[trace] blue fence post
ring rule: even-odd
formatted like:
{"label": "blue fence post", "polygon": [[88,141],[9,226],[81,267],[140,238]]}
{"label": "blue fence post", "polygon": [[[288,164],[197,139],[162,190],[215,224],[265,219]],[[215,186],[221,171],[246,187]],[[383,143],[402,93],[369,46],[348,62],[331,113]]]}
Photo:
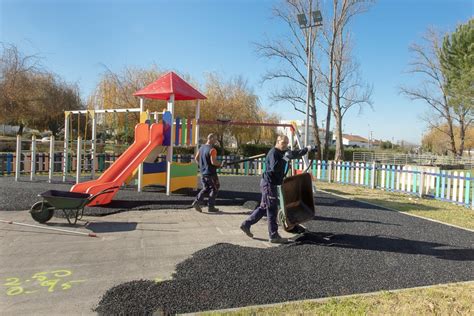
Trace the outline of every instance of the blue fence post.
{"label": "blue fence post", "polygon": [[391,170],[391,178],[390,187],[391,191],[394,191],[395,189],[395,165],[392,165]]}
{"label": "blue fence post", "polygon": [[7,154],[7,175],[10,175],[12,171],[13,158],[13,154],[12,153],[8,153],[10,154]]}
{"label": "blue fence post", "polygon": [[326,161],[322,160],[324,161],[321,161],[321,179],[324,180],[325,180],[326,176]]}
{"label": "blue fence post", "polygon": [[440,198],[443,199],[444,199],[445,195],[445,191],[446,177],[445,178],[446,173],[447,172],[443,171],[441,173],[441,189]]}

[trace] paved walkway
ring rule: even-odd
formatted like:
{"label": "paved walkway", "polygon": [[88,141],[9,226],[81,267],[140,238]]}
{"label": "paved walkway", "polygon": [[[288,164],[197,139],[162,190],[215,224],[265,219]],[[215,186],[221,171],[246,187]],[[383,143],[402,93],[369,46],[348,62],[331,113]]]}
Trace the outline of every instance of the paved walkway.
{"label": "paved walkway", "polygon": [[[177,264],[191,257],[195,252],[219,243],[228,243],[255,248],[265,248],[274,246],[265,241],[267,234],[266,222],[263,221],[254,227],[254,233],[262,240],[246,238],[237,227],[244,217],[245,209],[234,207],[223,207],[223,212],[219,214],[202,214],[192,210],[180,211],[132,212],[115,214],[105,217],[85,217],[78,228],[71,228],[64,219],[53,218],[50,224],[42,226],[82,232],[95,232],[99,238],[90,237],[15,225],[0,223],[0,274],[2,278],[2,286],[0,294],[0,310],[2,314],[18,315],[23,314],[94,314],[91,309],[98,303],[100,297],[112,286],[128,281],[140,279],[157,280],[166,280],[170,278]],[[27,212],[2,211],[0,218],[22,223],[38,225]]]}

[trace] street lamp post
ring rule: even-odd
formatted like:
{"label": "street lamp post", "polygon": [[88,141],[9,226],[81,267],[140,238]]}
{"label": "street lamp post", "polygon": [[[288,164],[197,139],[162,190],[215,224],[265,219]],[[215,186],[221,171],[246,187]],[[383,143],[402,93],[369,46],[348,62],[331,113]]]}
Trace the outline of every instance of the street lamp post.
{"label": "street lamp post", "polygon": [[304,145],[307,146],[309,141],[309,128],[310,94],[312,76],[311,72],[312,68],[311,66],[312,62],[312,30],[313,26],[322,26],[322,16],[320,10],[311,11],[312,7],[312,1],[310,1],[309,8],[310,13],[309,16],[309,21],[307,20],[305,12],[297,15],[299,25],[301,29],[309,28],[307,35],[307,42],[308,46],[307,51],[307,87],[306,110],[305,135],[304,141]]}

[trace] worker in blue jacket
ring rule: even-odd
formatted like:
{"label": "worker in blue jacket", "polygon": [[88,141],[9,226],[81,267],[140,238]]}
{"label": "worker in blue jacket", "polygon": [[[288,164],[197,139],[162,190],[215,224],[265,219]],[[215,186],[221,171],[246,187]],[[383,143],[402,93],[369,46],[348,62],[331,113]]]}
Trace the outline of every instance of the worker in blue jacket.
{"label": "worker in blue jacket", "polygon": [[278,197],[277,186],[282,184],[285,175],[287,170],[288,162],[293,159],[298,159],[308,153],[308,151],[315,152],[317,147],[309,146],[300,150],[296,150],[292,151],[288,150],[289,138],[281,135],[277,137],[276,145],[268,153],[266,157],[266,169],[262,176],[260,184],[260,189],[262,193],[261,203],[241,225],[240,228],[246,235],[252,238],[253,236],[250,230],[251,226],[256,223],[266,214],[268,222],[269,241],[272,243],[287,243],[288,239],[281,237],[278,232],[277,216],[278,208]]}
{"label": "worker in blue jacket", "polygon": [[201,175],[202,188],[191,205],[197,212],[202,212],[202,205],[204,197],[207,193],[209,195],[208,202],[208,213],[214,213],[220,210],[215,207],[216,199],[220,186],[219,179],[217,173],[217,169],[225,166],[225,162],[219,162],[217,159],[217,149],[213,146],[218,145],[217,135],[212,133],[208,135],[206,144],[202,145],[196,155],[195,160],[198,164],[200,169]]}

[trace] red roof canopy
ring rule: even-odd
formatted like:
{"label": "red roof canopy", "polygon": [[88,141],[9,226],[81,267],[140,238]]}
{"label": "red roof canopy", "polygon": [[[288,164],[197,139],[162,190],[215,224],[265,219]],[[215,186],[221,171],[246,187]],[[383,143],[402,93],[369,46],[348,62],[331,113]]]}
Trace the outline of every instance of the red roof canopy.
{"label": "red roof canopy", "polygon": [[175,100],[187,100],[206,99],[206,97],[194,88],[175,73],[173,72],[169,72],[155,81],[144,88],[134,93],[134,96],[142,97],[152,99],[169,100],[170,95],[174,94]]}

